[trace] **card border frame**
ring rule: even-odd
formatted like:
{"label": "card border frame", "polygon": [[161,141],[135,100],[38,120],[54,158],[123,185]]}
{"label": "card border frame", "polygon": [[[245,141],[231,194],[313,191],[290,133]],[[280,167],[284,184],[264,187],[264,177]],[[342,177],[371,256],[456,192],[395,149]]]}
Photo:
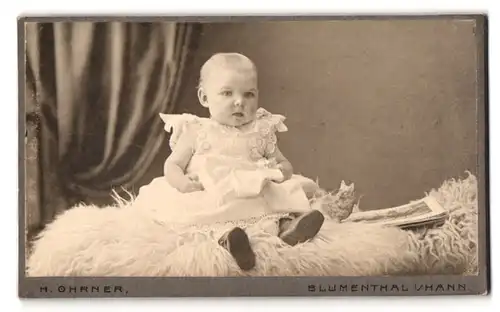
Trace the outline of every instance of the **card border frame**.
{"label": "card border frame", "polygon": [[[412,296],[435,295],[487,295],[491,289],[490,228],[489,149],[489,123],[488,108],[489,102],[488,45],[488,14],[393,14],[319,15],[284,16],[268,15],[236,15],[232,16],[224,15],[203,16],[187,15],[139,16],[111,15],[54,15],[22,16],[18,17],[18,117],[19,133],[18,212],[18,297],[23,298],[125,297],[197,297],[258,296],[262,297],[275,296]],[[458,276],[428,275],[416,277],[405,276],[375,277],[358,276],[352,277],[174,277],[161,278],[129,277],[25,277],[25,189],[24,135],[26,127],[25,106],[25,22],[59,22],[90,21],[101,22],[120,21],[143,22],[171,21],[196,22],[281,21],[317,20],[410,19],[461,19],[474,20],[476,24],[475,28],[477,55],[477,86],[476,95],[477,115],[478,199],[478,252],[479,272],[478,276]],[[399,290],[389,291],[381,289],[366,292],[342,291],[318,291],[321,286],[367,284],[376,285],[398,285]],[[419,283],[433,285],[466,285],[465,289],[437,291],[418,291],[407,286],[408,291],[401,289],[404,285],[415,285]],[[97,285],[100,290],[94,293],[81,292],[79,286],[88,286]],[[311,284],[316,286],[316,291],[310,291]],[[112,285],[122,287],[120,293]],[[106,291],[105,285],[110,285],[110,291]],[[72,287],[76,288],[76,292],[71,292]]]}

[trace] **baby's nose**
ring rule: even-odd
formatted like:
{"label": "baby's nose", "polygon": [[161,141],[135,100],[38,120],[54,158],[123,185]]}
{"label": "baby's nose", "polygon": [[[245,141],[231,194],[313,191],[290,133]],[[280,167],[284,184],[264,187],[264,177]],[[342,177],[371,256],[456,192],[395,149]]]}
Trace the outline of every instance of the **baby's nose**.
{"label": "baby's nose", "polygon": [[235,99],[234,104],[234,105],[239,106],[241,106],[243,101],[241,101],[243,100],[239,97]]}

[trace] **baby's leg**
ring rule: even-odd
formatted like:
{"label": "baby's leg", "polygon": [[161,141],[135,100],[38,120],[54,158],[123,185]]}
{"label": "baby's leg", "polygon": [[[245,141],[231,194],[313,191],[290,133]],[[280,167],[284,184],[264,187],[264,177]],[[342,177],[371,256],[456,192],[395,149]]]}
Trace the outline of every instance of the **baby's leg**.
{"label": "baby's leg", "polygon": [[317,210],[310,211],[312,212],[302,214],[294,218],[284,218],[280,219],[280,232],[279,236],[283,241],[292,246],[306,241],[314,237],[318,233],[322,226],[324,221],[324,217],[322,213]]}
{"label": "baby's leg", "polygon": [[279,235],[288,229],[289,229],[293,221],[297,219],[297,218],[301,216],[301,213],[289,213],[288,216],[280,218],[279,221],[279,231],[278,235]]}
{"label": "baby's leg", "polygon": [[239,267],[243,270],[248,270],[252,269],[255,265],[255,255],[251,247],[248,236],[244,230],[238,227],[236,227],[222,235],[218,242],[223,247],[228,250],[235,260]]}

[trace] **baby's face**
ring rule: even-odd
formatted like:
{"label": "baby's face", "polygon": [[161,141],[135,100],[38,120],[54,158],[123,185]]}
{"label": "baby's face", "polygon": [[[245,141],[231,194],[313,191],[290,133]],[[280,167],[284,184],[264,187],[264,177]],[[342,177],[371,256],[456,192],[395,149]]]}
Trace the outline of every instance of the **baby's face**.
{"label": "baby's face", "polygon": [[258,104],[257,77],[255,71],[245,70],[238,70],[222,68],[209,75],[209,78],[205,81],[203,89],[207,101],[202,100],[202,104],[209,109],[211,118],[222,124],[238,127],[242,126],[254,120]]}

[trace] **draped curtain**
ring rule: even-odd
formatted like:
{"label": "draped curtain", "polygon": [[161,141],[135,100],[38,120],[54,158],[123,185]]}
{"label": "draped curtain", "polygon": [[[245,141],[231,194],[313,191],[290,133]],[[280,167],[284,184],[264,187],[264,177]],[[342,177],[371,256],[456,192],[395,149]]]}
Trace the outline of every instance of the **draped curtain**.
{"label": "draped curtain", "polygon": [[143,175],[150,165],[163,141],[164,132],[158,112],[173,112],[187,57],[192,45],[193,25],[173,22],[146,23],[126,22],[57,22],[53,23],[26,23],[26,102],[33,106],[28,119],[37,121],[37,141],[38,163],[37,177],[30,177],[37,180],[39,211],[27,212],[38,216],[40,224],[50,222],[56,214],[79,202],[111,199],[111,190],[127,189]]}

